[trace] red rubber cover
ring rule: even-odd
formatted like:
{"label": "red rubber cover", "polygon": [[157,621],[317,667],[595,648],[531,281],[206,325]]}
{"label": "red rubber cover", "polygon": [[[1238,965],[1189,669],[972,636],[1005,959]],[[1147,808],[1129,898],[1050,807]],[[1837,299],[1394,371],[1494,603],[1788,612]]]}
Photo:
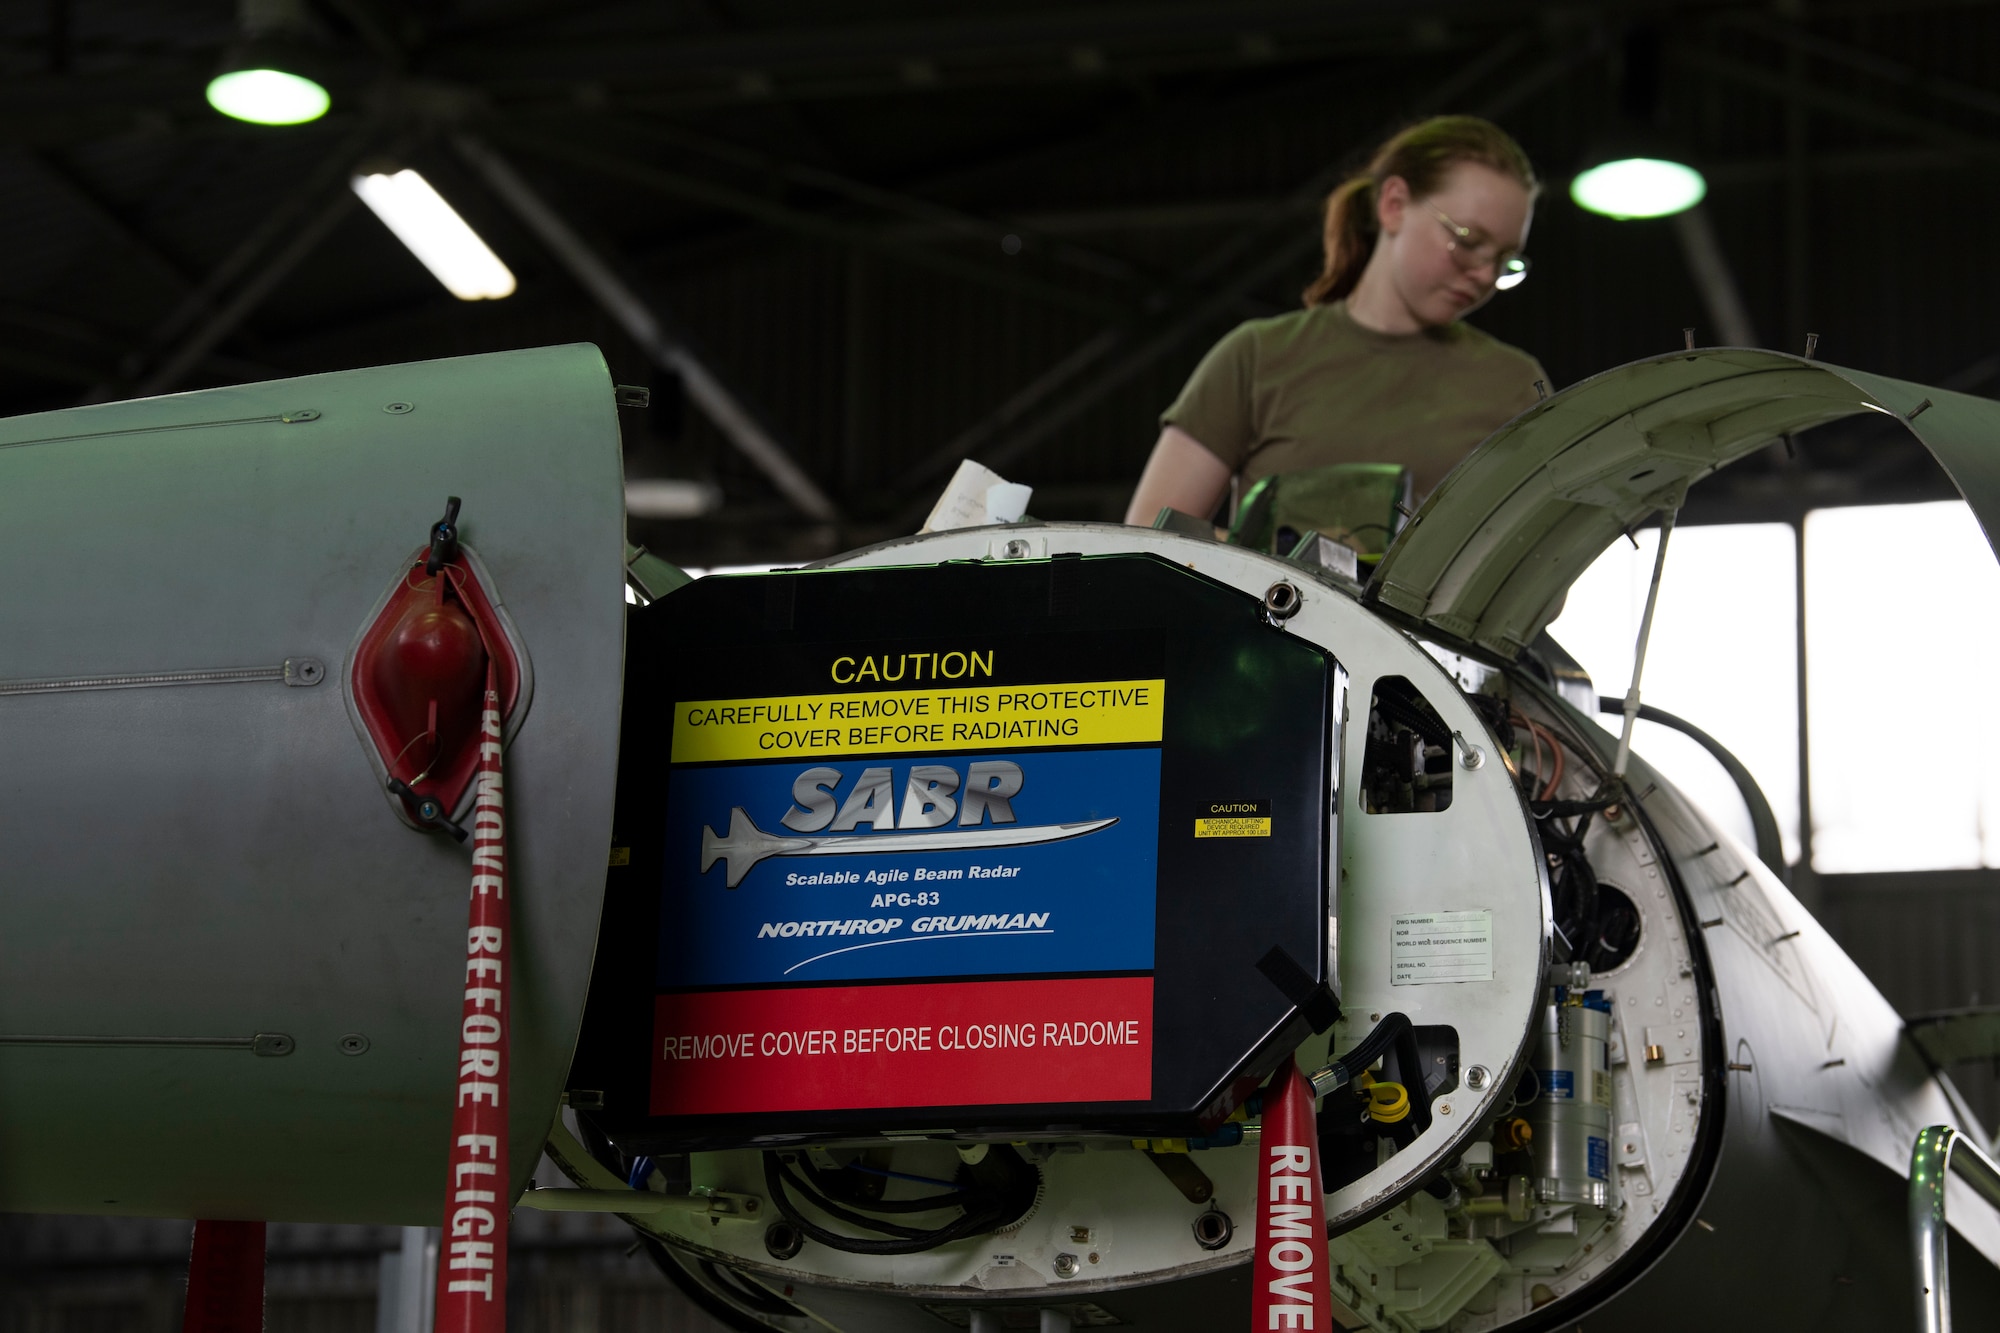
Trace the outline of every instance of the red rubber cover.
{"label": "red rubber cover", "polygon": [[[519,695],[521,672],[500,618],[471,563],[460,556],[432,577],[423,571],[428,550],[421,547],[405,568],[404,578],[359,641],[348,679],[359,716],[389,776],[406,782],[421,796],[435,798],[446,813],[458,808],[470,786],[478,761],[478,728],[488,652],[492,652],[504,716],[511,716]],[[426,739],[434,726],[437,741]]]}

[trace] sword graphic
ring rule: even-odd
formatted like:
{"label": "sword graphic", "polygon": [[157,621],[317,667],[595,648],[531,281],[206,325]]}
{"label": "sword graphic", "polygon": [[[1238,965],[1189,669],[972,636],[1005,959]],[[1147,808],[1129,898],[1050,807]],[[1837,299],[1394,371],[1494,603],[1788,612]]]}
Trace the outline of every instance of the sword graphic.
{"label": "sword graphic", "polygon": [[1057,842],[1093,833],[1118,822],[1116,817],[1051,825],[983,828],[971,831],[806,837],[774,834],[761,830],[742,807],[733,807],[726,836],[718,836],[710,826],[703,827],[701,871],[705,874],[719,858],[725,862],[725,886],[733,890],[757,863],[768,857],[890,853],[1008,847]]}

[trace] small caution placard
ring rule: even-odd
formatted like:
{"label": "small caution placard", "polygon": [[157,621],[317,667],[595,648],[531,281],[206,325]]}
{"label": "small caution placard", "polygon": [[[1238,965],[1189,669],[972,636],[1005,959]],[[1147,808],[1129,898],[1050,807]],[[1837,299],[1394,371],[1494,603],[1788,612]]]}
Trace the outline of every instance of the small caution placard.
{"label": "small caution placard", "polygon": [[1205,801],[1198,808],[1194,824],[1194,835],[1197,839],[1218,838],[1267,837],[1271,835],[1271,803],[1267,798]]}

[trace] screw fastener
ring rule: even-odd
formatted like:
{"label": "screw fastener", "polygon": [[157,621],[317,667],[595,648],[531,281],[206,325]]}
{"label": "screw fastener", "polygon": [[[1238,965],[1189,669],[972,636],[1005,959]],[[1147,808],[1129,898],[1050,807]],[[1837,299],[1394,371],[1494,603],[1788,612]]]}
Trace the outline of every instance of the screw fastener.
{"label": "screw fastener", "polygon": [[326,670],[324,663],[313,657],[286,658],[283,663],[283,679],[286,686],[309,687],[317,685],[325,678]]}
{"label": "screw fastener", "polygon": [[1269,587],[1263,597],[1263,610],[1268,623],[1275,625],[1289,619],[1297,613],[1302,605],[1303,600],[1299,589],[1289,581],[1280,580]]}

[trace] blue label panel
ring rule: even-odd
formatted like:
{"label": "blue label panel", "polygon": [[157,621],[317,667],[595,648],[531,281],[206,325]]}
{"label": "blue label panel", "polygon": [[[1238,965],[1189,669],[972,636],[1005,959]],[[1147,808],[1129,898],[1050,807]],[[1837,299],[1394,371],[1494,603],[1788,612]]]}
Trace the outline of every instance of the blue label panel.
{"label": "blue label panel", "polygon": [[1608,1180],[1608,1140],[1596,1137],[1587,1137],[1587,1171],[1590,1178],[1600,1180]]}
{"label": "blue label panel", "polygon": [[1575,1095],[1574,1086],[1574,1077],[1571,1070],[1558,1070],[1538,1071],[1544,1087],[1545,1094],[1552,1099],[1573,1100]]}
{"label": "blue label panel", "polygon": [[669,780],[659,982],[664,987],[1060,972],[1144,971],[1153,966],[1160,768],[1158,748],[810,761],[676,769]]}

